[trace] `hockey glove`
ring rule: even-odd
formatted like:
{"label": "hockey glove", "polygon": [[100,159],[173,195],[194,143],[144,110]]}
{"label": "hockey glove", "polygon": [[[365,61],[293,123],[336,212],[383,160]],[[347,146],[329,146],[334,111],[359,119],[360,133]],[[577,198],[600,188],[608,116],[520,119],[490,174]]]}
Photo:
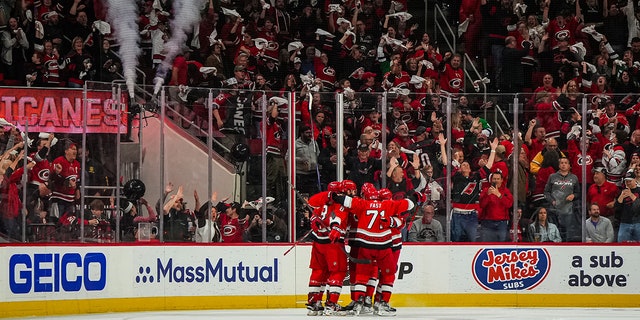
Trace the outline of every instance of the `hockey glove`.
{"label": "hockey glove", "polygon": [[334,243],[340,239],[343,233],[341,229],[337,227],[333,227],[331,230],[331,232],[329,234],[329,238],[333,244]]}

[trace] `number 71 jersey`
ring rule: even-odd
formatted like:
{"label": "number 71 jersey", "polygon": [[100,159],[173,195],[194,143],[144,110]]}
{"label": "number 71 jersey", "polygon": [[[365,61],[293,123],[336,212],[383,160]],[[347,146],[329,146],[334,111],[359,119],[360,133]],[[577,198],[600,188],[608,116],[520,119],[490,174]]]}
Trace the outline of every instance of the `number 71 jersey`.
{"label": "number 71 jersey", "polygon": [[356,230],[350,230],[350,245],[356,247],[361,247],[375,249],[383,249],[391,247],[392,241],[392,234],[391,227],[396,223],[400,223],[398,215],[409,210],[413,209],[414,205],[412,201],[407,199],[397,200],[366,200],[359,198],[354,198],[346,197],[344,206],[350,208],[351,213],[357,220],[357,226]]}

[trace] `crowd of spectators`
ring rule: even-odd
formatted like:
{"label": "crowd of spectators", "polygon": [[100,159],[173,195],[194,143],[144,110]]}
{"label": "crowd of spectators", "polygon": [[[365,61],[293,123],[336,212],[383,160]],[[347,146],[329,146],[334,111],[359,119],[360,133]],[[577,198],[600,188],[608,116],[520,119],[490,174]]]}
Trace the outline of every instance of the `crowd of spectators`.
{"label": "crowd of spectators", "polygon": [[[580,241],[584,217],[581,199],[587,198],[589,218],[586,227],[590,241],[640,241],[639,197],[640,151],[639,91],[640,45],[634,2],[605,1],[462,1],[460,8],[461,40],[469,57],[480,65],[481,57],[488,57],[486,73],[491,80],[466,83],[462,52],[452,52],[436,46],[407,10],[407,1],[365,0],[329,1],[202,1],[201,19],[174,61],[167,83],[179,87],[172,106],[185,118],[204,128],[207,122],[202,95],[186,87],[221,88],[214,102],[214,128],[234,143],[263,138],[267,141],[267,194],[281,203],[286,199],[285,138],[295,139],[297,190],[308,195],[324,189],[335,177],[339,151],[344,154],[345,176],[360,186],[366,182],[390,189],[396,198],[409,197],[422,204],[420,216],[412,215],[407,239],[441,241],[443,228],[436,217],[444,215],[447,200],[452,203],[451,239],[455,241],[507,241],[516,237],[524,241]],[[105,9],[99,1],[76,0],[0,2],[2,84],[56,87],[78,87],[88,80],[110,81],[119,77],[121,63],[110,47],[119,45],[113,36],[104,31]],[[268,221],[248,213],[256,205],[220,202],[209,212],[197,200],[193,211],[186,210],[181,189],[143,217],[156,221],[156,211],[165,214],[167,240],[191,240],[254,241],[261,238],[262,224],[274,226],[268,238],[278,242],[289,238],[283,214],[273,206]],[[53,134],[26,149],[37,169],[43,159],[52,175],[51,185],[35,184],[29,192],[37,201],[27,198],[32,215],[46,225],[52,217],[65,221],[67,213],[75,208],[77,164],[75,144],[66,142],[59,159],[48,154]],[[498,133],[479,111],[491,104],[467,91],[486,84],[493,91],[525,93],[523,137]],[[173,13],[170,1],[140,1],[139,32],[151,50],[140,60],[152,75],[164,57]],[[6,153],[9,174],[5,174],[7,193],[18,194],[11,176],[19,173],[21,139],[19,134],[7,134]],[[289,92],[296,96],[300,132],[287,132],[283,116]],[[333,92],[344,93],[347,107],[344,132],[336,132]],[[4,201],[3,232],[16,237],[16,202]],[[147,202],[137,199],[122,206],[123,221],[140,222],[136,209]],[[92,202],[86,221],[100,221],[99,202]],[[388,109],[381,109],[378,93],[390,92]],[[445,114],[443,98],[454,97],[454,112]],[[304,235],[306,212],[301,210],[295,222]],[[580,112],[582,93],[590,96],[587,114]],[[241,233],[233,240],[224,238],[227,225]],[[344,150],[336,150],[338,134],[349,142]],[[261,103],[266,91],[267,119],[262,119]],[[381,110],[388,110],[387,127],[382,127]],[[136,239],[135,229],[123,228],[130,239]],[[518,154],[518,166],[514,168],[510,157]],[[587,195],[580,194],[581,184],[587,184]],[[42,199],[55,205],[42,209]],[[580,169],[588,166],[586,182]],[[446,188],[452,188],[451,199],[446,199]],[[582,147],[586,147],[587,159],[582,159]],[[264,120],[268,131],[259,131]],[[513,196],[520,202],[513,208]],[[445,149],[448,139],[453,149]]]}

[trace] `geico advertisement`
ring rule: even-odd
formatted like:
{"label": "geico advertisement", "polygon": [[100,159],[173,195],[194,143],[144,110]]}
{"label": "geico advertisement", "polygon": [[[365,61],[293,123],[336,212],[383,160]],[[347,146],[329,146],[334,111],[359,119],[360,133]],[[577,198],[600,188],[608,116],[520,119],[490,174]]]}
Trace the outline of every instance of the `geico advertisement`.
{"label": "geico advertisement", "polygon": [[0,249],[2,259],[0,273],[7,276],[0,277],[2,301],[30,300],[28,298],[57,297],[61,299],[92,297],[99,297],[108,292],[110,266],[109,255],[103,248],[77,247],[66,248],[46,247],[4,247]]}
{"label": "geico advertisement", "polygon": [[480,293],[484,292],[555,293],[613,293],[618,294],[631,293],[636,294],[640,289],[639,274],[635,271],[640,259],[637,247],[629,246],[616,247],[610,246],[557,246],[539,247],[495,246],[491,247],[473,246],[452,246],[448,248],[437,246],[404,246],[399,261],[399,265],[394,292],[399,293]]}
{"label": "geico advertisement", "polygon": [[2,301],[22,301],[43,298],[49,299],[131,297],[198,295],[240,295],[289,294],[294,291],[295,279],[293,275],[294,255],[282,256],[283,247],[214,247],[169,246],[161,247],[0,247],[2,265],[0,272],[9,276],[0,278],[1,296]]}

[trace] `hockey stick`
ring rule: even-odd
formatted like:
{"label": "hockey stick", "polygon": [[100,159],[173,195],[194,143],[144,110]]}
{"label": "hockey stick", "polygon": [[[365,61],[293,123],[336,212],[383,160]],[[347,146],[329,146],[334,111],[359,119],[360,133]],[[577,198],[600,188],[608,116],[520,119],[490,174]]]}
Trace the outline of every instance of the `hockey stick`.
{"label": "hockey stick", "polygon": [[[294,191],[296,195],[306,208],[310,210],[312,214],[314,207],[310,206],[308,202],[300,193],[291,183],[287,182],[290,188]],[[313,229],[310,229],[301,237],[295,242],[293,244],[283,255],[287,255],[294,248],[300,243],[303,241],[312,233]]]}
{"label": "hockey stick", "polygon": [[343,246],[341,246],[341,248],[347,257],[349,261],[358,264],[371,264],[377,261],[374,260],[366,259],[356,258],[350,255],[350,253],[346,251],[345,247]]}
{"label": "hockey stick", "polygon": [[292,183],[287,182],[287,183],[291,189],[295,191],[297,198],[301,201],[304,206],[313,212],[314,208],[308,203],[307,199],[305,199],[297,189],[296,187],[291,184]]}
{"label": "hockey stick", "polygon": [[420,208],[416,206],[416,208],[414,208],[414,211],[409,218],[410,219],[409,223],[407,227],[407,234],[409,233],[413,224],[415,220],[415,218],[417,214],[420,209]]}
{"label": "hockey stick", "polygon": [[284,252],[283,256],[285,256],[292,250],[301,242],[305,240],[311,233],[314,230],[312,229],[311,229],[308,231],[291,246],[288,250]]}

